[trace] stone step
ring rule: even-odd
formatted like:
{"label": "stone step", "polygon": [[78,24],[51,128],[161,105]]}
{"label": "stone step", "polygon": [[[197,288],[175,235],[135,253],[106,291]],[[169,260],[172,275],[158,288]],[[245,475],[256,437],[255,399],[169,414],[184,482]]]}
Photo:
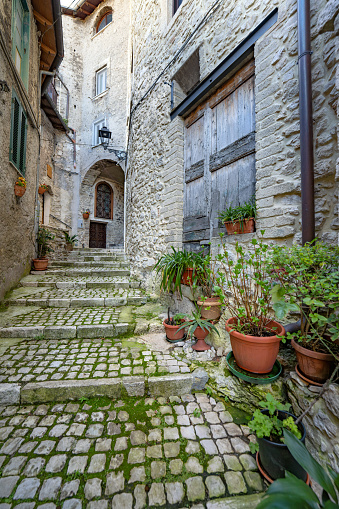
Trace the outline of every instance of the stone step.
{"label": "stone step", "polygon": [[97,338],[108,338],[117,337],[133,331],[134,327],[134,324],[124,323],[116,323],[105,324],[73,325],[60,325],[48,326],[40,325],[16,326],[1,328],[0,331],[0,338],[31,338],[52,339],[63,339],[84,338],[88,339]]}
{"label": "stone step", "polygon": [[[85,275],[98,276],[130,276],[130,269],[123,269],[115,268],[117,269],[107,268],[101,268],[89,267],[87,268],[80,269],[66,268],[62,268],[48,269],[46,272],[47,275],[73,276],[81,276]],[[31,274],[38,275],[36,271],[32,271]]]}
{"label": "stone step", "polygon": [[140,286],[135,282],[131,282],[130,280],[121,278],[112,278],[111,282],[103,279],[96,279],[86,281],[82,281],[75,279],[69,278],[61,280],[56,280],[54,281],[51,279],[45,281],[41,280],[35,281],[21,281],[21,287],[35,287],[58,288],[62,289],[69,288],[100,288],[104,289],[115,288],[115,289],[122,288],[137,288]]}
{"label": "stone step", "polygon": [[129,263],[125,262],[107,261],[71,261],[54,261],[49,263],[48,268],[56,268],[61,267],[59,268],[67,267],[71,268],[84,267],[97,267],[118,269],[123,268],[129,268]]}
{"label": "stone step", "polygon": [[74,250],[69,253],[71,254],[90,255],[95,254],[102,255],[104,256],[112,254],[113,255],[125,255],[125,253],[123,249],[110,249],[90,248],[75,248]]}
{"label": "stone step", "polygon": [[95,254],[91,255],[79,254],[72,254],[62,259],[65,259],[63,260],[80,261],[118,261],[116,262],[122,261],[120,262],[128,261],[127,257],[124,255],[107,254],[105,255]]}

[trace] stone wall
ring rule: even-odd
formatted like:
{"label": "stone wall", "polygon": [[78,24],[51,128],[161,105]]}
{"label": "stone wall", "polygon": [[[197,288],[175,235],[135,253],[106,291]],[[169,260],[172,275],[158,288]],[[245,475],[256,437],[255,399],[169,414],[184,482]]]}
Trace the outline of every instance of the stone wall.
{"label": "stone wall", "polygon": [[[30,33],[28,90],[26,90],[13,64],[11,53],[11,36],[12,2],[0,2],[0,79],[7,84],[9,91],[3,89],[0,93],[0,172],[1,176],[0,193],[1,210],[0,227],[0,302],[8,290],[16,284],[24,274],[30,270],[31,261],[35,253],[35,235],[34,231],[35,223],[34,212],[36,208],[36,188],[37,166],[39,147],[38,121],[39,117],[38,98],[39,56],[37,31],[33,16],[33,11],[30,0],[27,2],[30,10]],[[25,176],[27,183],[26,191],[23,197],[19,198],[14,195],[14,185],[20,174],[18,170],[9,161],[12,95],[14,90],[28,114],[26,161],[26,171]]]}
{"label": "stone wall", "polygon": [[[204,79],[274,8],[278,6],[278,21],[254,45],[255,67],[256,137],[256,196],[258,209],[257,230],[265,229],[265,239],[286,244],[301,240],[301,209],[297,45],[297,0],[240,1],[228,0],[221,3],[188,41],[189,37],[212,5],[213,1],[201,2],[185,0],[173,18],[169,16],[168,1],[134,0],[132,16],[133,68],[132,106],[127,177],[127,248],[134,272],[150,283],[153,264],[160,254],[169,250],[171,244],[180,248],[182,241],[183,198],[183,122],[181,118],[170,121],[170,88],[168,84],[192,53],[198,49],[200,58],[200,80]],[[337,110],[338,84],[336,37],[339,7],[333,2],[311,0],[312,16],[312,58],[315,170],[316,222],[317,236],[331,243],[338,243],[338,187],[335,176],[338,153],[337,137],[338,129]],[[185,41],[186,45],[175,58]]]}

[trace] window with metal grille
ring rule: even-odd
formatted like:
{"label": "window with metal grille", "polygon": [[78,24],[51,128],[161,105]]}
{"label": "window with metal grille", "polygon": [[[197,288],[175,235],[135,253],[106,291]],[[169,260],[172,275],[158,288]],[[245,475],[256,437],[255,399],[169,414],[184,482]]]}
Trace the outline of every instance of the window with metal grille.
{"label": "window with metal grille", "polygon": [[11,122],[10,153],[8,158],[23,175],[25,174],[25,170],[27,127],[27,117],[19,100],[13,91],[12,103]]}
{"label": "window with metal grille", "polygon": [[99,183],[96,188],[96,217],[106,219],[112,219],[113,215],[113,195],[111,187],[105,183]]}
{"label": "window with metal grille", "polygon": [[17,70],[27,89],[28,83],[29,61],[29,44],[30,22],[30,16],[26,0],[12,0],[12,56]]}

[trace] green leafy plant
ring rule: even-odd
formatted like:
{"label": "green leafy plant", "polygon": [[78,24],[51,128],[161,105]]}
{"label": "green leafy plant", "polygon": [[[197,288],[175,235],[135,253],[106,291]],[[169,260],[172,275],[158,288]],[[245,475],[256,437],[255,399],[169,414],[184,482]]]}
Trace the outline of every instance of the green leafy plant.
{"label": "green leafy plant", "polygon": [[197,328],[198,327],[199,327],[205,331],[211,332],[212,330],[214,331],[219,335],[218,331],[211,321],[201,318],[200,312],[193,312],[191,317],[188,317],[188,319],[178,330],[188,327],[187,336],[192,337]]}
{"label": "green leafy plant", "polygon": [[50,241],[54,239],[56,237],[47,229],[39,226],[37,237],[38,254],[38,258],[41,258],[46,256],[48,252],[52,252],[53,250],[50,246]]}
{"label": "green leafy plant", "polygon": [[264,498],[257,507],[257,509],[339,509],[339,498],[338,494],[339,488],[339,474],[335,473],[331,467],[327,465],[327,470],[315,460],[306,448],[304,444],[297,439],[294,434],[285,429],[283,432],[285,442],[290,452],[295,459],[309,474],[311,478],[324,489],[320,500],[309,485],[308,487],[303,481],[287,471],[284,478],[275,480],[268,489]]}
{"label": "green leafy plant", "polygon": [[[289,429],[299,440],[301,437],[301,433],[291,416],[281,420],[278,413],[280,411],[288,412],[290,408],[290,404],[283,404],[275,399],[269,392],[266,396],[266,401],[260,401],[259,406],[268,410],[269,414],[268,415],[263,413],[258,409],[256,409],[251,420],[248,425],[251,430],[255,433],[258,438],[266,438],[277,443],[284,442],[283,433],[283,429]],[[256,452],[259,448],[257,443],[250,442],[250,448],[252,453]]]}
{"label": "green leafy plant", "polygon": [[182,324],[182,320],[184,320],[185,319],[187,315],[182,313],[178,313],[176,314],[171,318],[170,314],[170,310],[168,307],[168,312],[167,319],[165,323],[168,325],[174,326],[178,326]]}
{"label": "green leafy plant", "polygon": [[221,302],[237,321],[231,327],[240,333],[253,336],[269,336],[277,334],[268,328],[268,324],[271,320],[271,308],[272,300],[271,289],[272,283],[269,276],[268,265],[270,248],[260,240],[252,239],[250,248],[244,248],[237,241],[235,245],[236,260],[231,257],[223,240],[223,234],[220,234],[222,251],[216,258],[217,267],[213,269],[216,283],[214,290]]}
{"label": "green leafy plant", "polygon": [[66,231],[64,231],[65,241],[67,244],[71,244],[74,245],[78,239],[78,236],[76,235],[70,236],[68,232]]}
{"label": "green leafy plant", "polygon": [[193,416],[196,418],[200,418],[201,414],[201,410],[197,408],[195,408],[193,412]]}
{"label": "green leafy plant", "polygon": [[20,187],[26,188],[27,184],[27,183],[24,177],[18,177],[17,182],[16,180],[15,185],[19,186]]}
{"label": "green leafy plant", "polygon": [[241,205],[235,206],[230,206],[223,211],[219,211],[218,215],[218,219],[222,222],[235,222],[240,221],[241,225],[241,229],[243,230],[243,224],[245,219],[254,218],[256,217],[256,206],[255,197],[253,196],[250,200]]}
{"label": "green leafy plant", "polygon": [[48,190],[48,186],[45,184],[41,184],[40,187],[46,190]]}
{"label": "green leafy plant", "polygon": [[307,244],[303,246],[295,245],[291,247],[281,246],[273,248],[271,275],[275,283],[271,292],[273,300],[273,308],[278,319],[282,319],[290,312],[297,312],[301,319],[301,327],[299,333],[287,334],[289,338],[294,337],[306,348],[318,352],[330,352],[338,357],[339,349],[335,343],[339,338],[339,252],[339,248],[318,241],[313,244]]}

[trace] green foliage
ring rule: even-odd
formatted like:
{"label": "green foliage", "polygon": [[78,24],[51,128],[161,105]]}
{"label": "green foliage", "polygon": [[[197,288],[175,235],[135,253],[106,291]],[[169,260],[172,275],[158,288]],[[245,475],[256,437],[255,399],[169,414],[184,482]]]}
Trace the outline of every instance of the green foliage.
{"label": "green foliage", "polygon": [[49,246],[50,241],[54,239],[54,235],[47,229],[39,226],[37,237],[38,254],[38,258],[41,258],[47,255],[47,253],[53,251],[53,249]]}
{"label": "green foliage", "polygon": [[78,240],[78,236],[76,235],[70,236],[68,232],[66,231],[64,231],[65,241],[66,243],[74,245],[77,240]]}
{"label": "green foliage", "polygon": [[197,408],[195,408],[193,412],[193,416],[196,418],[199,418],[201,415],[201,410]]}
{"label": "green foliage", "polygon": [[338,500],[339,476],[328,466],[326,471],[311,455],[307,450],[304,444],[297,439],[294,434],[285,429],[284,432],[284,440],[290,452],[295,459],[323,489],[321,501],[310,487],[305,484],[302,480],[287,471],[285,478],[276,480],[268,489],[265,498],[258,504],[257,509],[318,509],[322,508],[327,509],[339,509]]}
{"label": "green foliage", "polygon": [[256,218],[256,206],[255,197],[253,196],[250,200],[242,205],[236,206],[229,206],[226,210],[218,212],[218,217],[220,221],[225,222],[230,222],[228,221],[235,222],[240,221],[243,230],[243,220],[250,218]]}
{"label": "green foliage", "polygon": [[291,247],[278,246],[273,249],[271,272],[275,284],[271,292],[274,310],[278,319],[282,319],[290,312],[299,312],[301,319],[301,331],[296,334],[290,334],[286,337],[296,337],[306,348],[316,351],[324,351],[328,350],[333,354],[334,343],[339,337],[339,316],[338,312],[339,304],[339,248],[318,242],[311,244],[307,244],[303,246],[295,245]]}
{"label": "green foliage", "polygon": [[[282,442],[284,441],[283,434],[284,427],[288,429],[299,439],[301,439],[301,434],[292,417],[290,416],[283,420],[279,419],[278,414],[279,411],[287,412],[290,408],[290,404],[283,404],[275,399],[269,392],[266,396],[266,401],[259,402],[259,406],[268,410],[269,414],[264,414],[258,409],[253,413],[253,417],[247,426],[254,432],[258,438],[270,438],[274,441],[279,440]],[[252,454],[258,450],[258,444],[251,443],[250,446]]]}
{"label": "green foliage", "polygon": [[193,312],[191,317],[187,317],[189,318],[178,330],[188,327],[188,329],[187,333],[190,338],[194,335],[195,330],[199,327],[205,331],[211,332],[212,330],[214,331],[219,335],[220,335],[218,331],[211,321],[201,318],[200,312]]}

